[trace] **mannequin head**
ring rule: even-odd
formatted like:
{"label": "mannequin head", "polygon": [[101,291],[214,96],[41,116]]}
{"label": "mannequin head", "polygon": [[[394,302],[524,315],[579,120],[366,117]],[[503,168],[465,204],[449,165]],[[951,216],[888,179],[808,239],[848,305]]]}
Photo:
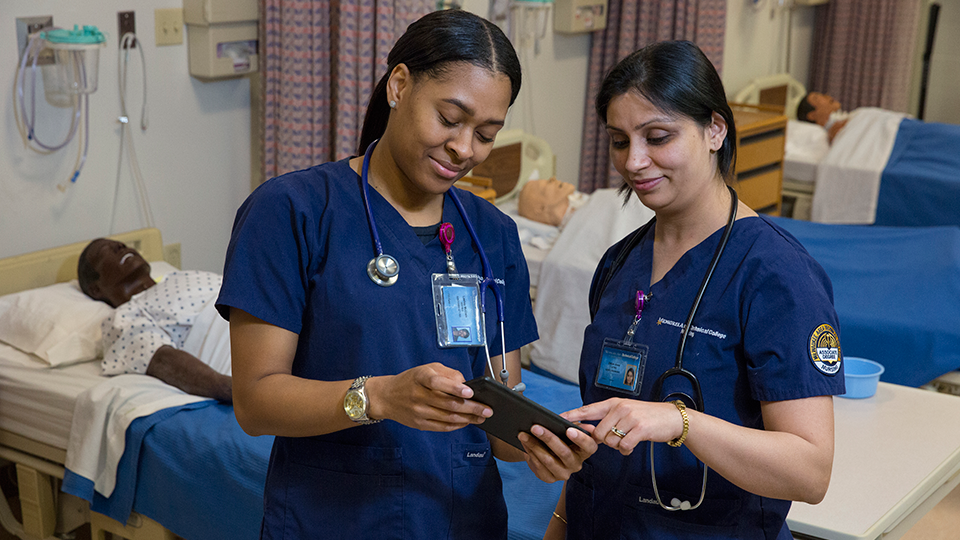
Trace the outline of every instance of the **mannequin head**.
{"label": "mannequin head", "polygon": [[803,99],[798,106],[797,116],[799,120],[803,120],[818,124],[822,126],[826,126],[831,114],[841,109],[841,104],[828,94],[816,92],[809,92]]}
{"label": "mannequin head", "polygon": [[560,181],[555,178],[532,180],[525,183],[518,196],[518,211],[520,215],[528,219],[555,226],[560,226],[567,211],[570,203],[569,196],[575,193],[576,189],[572,184]]}

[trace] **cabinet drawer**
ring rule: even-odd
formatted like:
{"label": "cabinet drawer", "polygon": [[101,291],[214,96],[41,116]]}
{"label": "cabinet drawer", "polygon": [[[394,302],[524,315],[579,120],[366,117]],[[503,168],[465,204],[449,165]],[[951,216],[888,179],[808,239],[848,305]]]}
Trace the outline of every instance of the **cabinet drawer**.
{"label": "cabinet drawer", "polygon": [[747,171],[782,161],[784,153],[785,135],[782,130],[777,130],[768,133],[741,139],[738,149],[736,172]]}
{"label": "cabinet drawer", "polygon": [[733,185],[737,192],[740,199],[752,209],[759,210],[779,205],[781,196],[782,170],[778,167],[772,167],[753,175],[741,175]]}

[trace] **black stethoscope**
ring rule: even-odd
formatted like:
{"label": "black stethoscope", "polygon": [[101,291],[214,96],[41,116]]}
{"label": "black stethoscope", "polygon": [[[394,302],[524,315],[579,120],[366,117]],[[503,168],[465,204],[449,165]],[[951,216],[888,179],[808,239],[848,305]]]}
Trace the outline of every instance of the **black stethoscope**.
{"label": "black stethoscope", "polygon": [[[399,263],[396,258],[383,252],[374,216],[369,202],[368,179],[369,163],[378,140],[374,140],[365,150],[361,172],[361,190],[367,218],[374,244],[376,255],[367,265],[366,270],[369,277],[376,284],[385,287],[395,284],[399,274]],[[499,284],[495,281],[490,264],[475,229],[455,191],[451,189],[447,191],[456,207],[478,252],[481,262],[483,276],[479,283],[481,311],[485,312],[485,300],[484,289],[489,288],[493,293],[496,305],[497,318],[500,332],[503,361],[500,377],[505,383],[509,376],[506,366],[506,352],[504,332],[504,313],[503,294]],[[495,373],[488,347],[485,341],[484,346],[491,374]]]}
{"label": "black stethoscope", "polygon": [[[691,407],[700,412],[704,411],[703,397],[699,382],[694,374],[682,366],[683,355],[687,338],[702,297],[729,239],[737,215],[738,199],[736,192],[731,186],[726,185],[732,197],[728,220],[722,236],[700,286],[686,320],[676,354],[675,365],[662,373],[653,384],[652,391],[654,400],[665,402],[680,399],[686,406]],[[591,308],[591,317],[595,316],[599,308],[599,302],[604,290],[614,274],[622,267],[628,255],[639,243],[655,222],[654,218],[634,233],[618,253],[598,290]],[[693,510],[700,506],[704,499],[708,467],[704,466],[702,488],[699,501],[694,505],[684,504],[674,501],[668,506],[662,502],[657,487],[654,462],[653,445],[651,440],[650,445],[651,471],[655,496],[661,507],[667,510]],[[692,389],[692,396],[682,392],[673,392],[665,397],[661,396],[663,385],[668,378],[678,376],[688,380]]]}

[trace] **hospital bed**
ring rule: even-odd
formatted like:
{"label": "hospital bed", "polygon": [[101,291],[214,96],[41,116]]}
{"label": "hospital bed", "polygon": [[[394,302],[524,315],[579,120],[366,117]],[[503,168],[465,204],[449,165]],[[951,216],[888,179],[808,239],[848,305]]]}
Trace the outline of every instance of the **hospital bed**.
{"label": "hospital bed", "polygon": [[[262,494],[273,437],[247,436],[237,423],[231,406],[185,394],[151,377],[139,375],[100,376],[99,358],[54,368],[37,354],[29,354],[0,342],[0,460],[16,464],[23,519],[16,522],[4,496],[0,504],[0,524],[24,540],[52,539],[54,534],[67,533],[89,520],[93,539],[106,532],[131,540],[173,540],[175,535],[190,540],[252,540],[258,537],[263,503]],[[11,294],[38,290],[57,283],[66,285],[74,277],[78,256],[87,241],[0,260],[0,319]],[[500,463],[508,506],[510,538],[539,538],[551,514],[539,513],[540,506],[555,504],[561,484],[546,485],[531,479],[525,463]],[[114,486],[108,498],[94,489],[99,481],[72,470],[78,431],[84,441],[93,430],[78,430],[79,425],[119,423],[107,431],[114,434],[101,457],[107,461],[118,439],[123,443],[111,472]],[[578,387],[525,371],[528,396],[558,412],[580,406]],[[138,249],[148,261],[160,261],[163,243],[157,229],[145,229],[114,237]],[[161,394],[162,400],[150,399],[145,411],[129,407],[138,401],[126,398],[97,419],[88,405],[94,395],[119,395],[128,390],[137,395]]]}
{"label": "hospital bed", "polygon": [[869,108],[860,109],[830,145],[825,132],[820,126],[795,120],[796,106],[807,92],[801,83],[784,73],[753,80],[734,97],[736,102],[784,106],[789,118],[784,161],[783,195],[785,206],[792,209],[792,217],[828,223],[869,224],[896,226],[960,225],[960,150],[960,126],[918,121],[903,114]]}
{"label": "hospital bed", "polygon": [[[769,218],[795,236],[828,273],[833,284],[836,309],[839,317],[841,345],[845,355],[872,358],[885,366],[883,381],[919,387],[960,367],[960,301],[960,227],[895,227],[824,224],[784,218]],[[599,191],[575,214],[541,263],[535,312],[540,338],[530,349],[531,368],[570,382],[577,382],[583,330],[590,322],[586,301],[595,266],[609,246],[648,219],[652,213],[641,206],[622,208],[622,201],[616,194]]]}

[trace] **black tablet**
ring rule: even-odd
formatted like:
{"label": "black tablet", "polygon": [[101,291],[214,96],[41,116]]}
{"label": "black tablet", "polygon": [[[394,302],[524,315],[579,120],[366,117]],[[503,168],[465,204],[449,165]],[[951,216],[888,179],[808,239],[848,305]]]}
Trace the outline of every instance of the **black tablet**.
{"label": "black tablet", "polygon": [[521,432],[529,432],[534,424],[540,425],[552,432],[568,445],[572,443],[564,433],[569,426],[583,431],[580,427],[510,388],[486,376],[465,382],[474,392],[473,400],[485,404],[493,410],[494,414],[478,426],[482,429],[522,451],[523,447],[517,436]]}

